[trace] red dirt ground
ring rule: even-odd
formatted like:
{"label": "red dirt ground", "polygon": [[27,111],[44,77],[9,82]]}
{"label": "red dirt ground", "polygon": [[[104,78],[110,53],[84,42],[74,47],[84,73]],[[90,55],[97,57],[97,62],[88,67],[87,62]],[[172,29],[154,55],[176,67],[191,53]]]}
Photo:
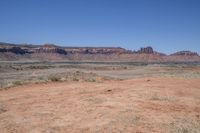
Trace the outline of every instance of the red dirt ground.
{"label": "red dirt ground", "polygon": [[32,84],[15,87],[5,90],[0,91],[0,133],[36,133],[40,132],[49,133],[59,132],[64,133],[80,133],[78,132],[86,133],[90,132],[95,133],[126,133],[130,132],[131,133],[170,132],[185,133],[193,132],[195,133],[200,132],[200,79],[168,78],[163,78],[159,77],[155,78],[150,78],[146,77],[142,78],[120,81],[89,82],[61,82],[37,84]]}

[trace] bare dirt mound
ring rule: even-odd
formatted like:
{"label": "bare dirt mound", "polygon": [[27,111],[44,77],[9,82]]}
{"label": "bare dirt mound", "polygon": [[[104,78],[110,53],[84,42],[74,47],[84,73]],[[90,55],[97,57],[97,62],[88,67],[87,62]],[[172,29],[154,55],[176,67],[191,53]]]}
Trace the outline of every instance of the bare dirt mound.
{"label": "bare dirt mound", "polygon": [[122,81],[88,82],[61,82],[42,84],[36,84],[20,86],[0,91],[0,125],[1,133],[23,133],[27,132],[34,133],[43,132],[48,133],[59,132],[63,133],[70,132],[87,132],[103,133],[112,132],[118,133],[122,132],[141,133],[158,132],[195,133],[200,132],[200,79],[166,78],[145,78],[141,78]]}

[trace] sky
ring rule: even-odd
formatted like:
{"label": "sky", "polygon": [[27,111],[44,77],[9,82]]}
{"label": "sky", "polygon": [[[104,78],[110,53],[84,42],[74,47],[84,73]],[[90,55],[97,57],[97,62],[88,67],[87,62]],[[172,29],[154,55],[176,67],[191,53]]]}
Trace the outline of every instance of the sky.
{"label": "sky", "polygon": [[138,50],[140,47],[151,46],[156,50],[167,54],[182,50],[190,50],[200,53],[200,0],[0,0],[0,42],[39,44],[50,43],[65,46],[88,46],[107,47],[105,46],[122,47],[131,50]]}

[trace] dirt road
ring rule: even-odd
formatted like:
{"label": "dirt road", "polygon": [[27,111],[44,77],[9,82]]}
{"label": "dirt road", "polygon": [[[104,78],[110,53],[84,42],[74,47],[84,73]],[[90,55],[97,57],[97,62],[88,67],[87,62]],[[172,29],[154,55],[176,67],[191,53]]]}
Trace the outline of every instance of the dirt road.
{"label": "dirt road", "polygon": [[55,133],[59,132],[64,133],[86,133],[90,132],[95,133],[123,133],[127,132],[134,133],[166,132],[185,133],[200,133],[200,79],[168,78],[163,78],[159,77],[151,78],[146,77],[144,78],[140,78],[128,80],[118,81],[88,82],[60,82],[37,84],[32,84],[10,88],[10,89],[0,91],[0,133],[38,133],[42,132],[47,133]]}

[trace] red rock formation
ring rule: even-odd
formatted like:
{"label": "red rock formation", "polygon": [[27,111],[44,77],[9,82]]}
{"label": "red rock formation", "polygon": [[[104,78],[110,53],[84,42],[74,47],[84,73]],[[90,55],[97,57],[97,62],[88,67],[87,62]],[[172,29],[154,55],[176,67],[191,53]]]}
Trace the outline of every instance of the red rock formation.
{"label": "red rock formation", "polygon": [[181,51],[171,54],[171,56],[197,56],[199,55],[195,52],[187,51]]}
{"label": "red rock formation", "polygon": [[34,49],[35,53],[53,53],[64,54],[64,55],[68,53],[63,49],[57,47],[57,46],[50,44],[46,44],[38,48],[36,48]]}
{"label": "red rock formation", "polygon": [[154,52],[152,47],[149,46],[145,48],[141,48],[138,52],[137,50],[137,53],[149,54],[153,54]]}
{"label": "red rock formation", "polygon": [[127,50],[123,48],[117,47],[59,47],[55,45],[50,44],[40,45],[20,45],[3,43],[2,45],[0,42],[0,60],[11,60],[30,59],[37,60],[82,60],[103,61],[117,61],[148,62],[152,62],[185,61],[200,61],[200,58],[197,53],[189,51],[182,51],[169,55],[170,56],[154,51],[152,47],[141,48],[141,49],[137,51],[133,51]]}

